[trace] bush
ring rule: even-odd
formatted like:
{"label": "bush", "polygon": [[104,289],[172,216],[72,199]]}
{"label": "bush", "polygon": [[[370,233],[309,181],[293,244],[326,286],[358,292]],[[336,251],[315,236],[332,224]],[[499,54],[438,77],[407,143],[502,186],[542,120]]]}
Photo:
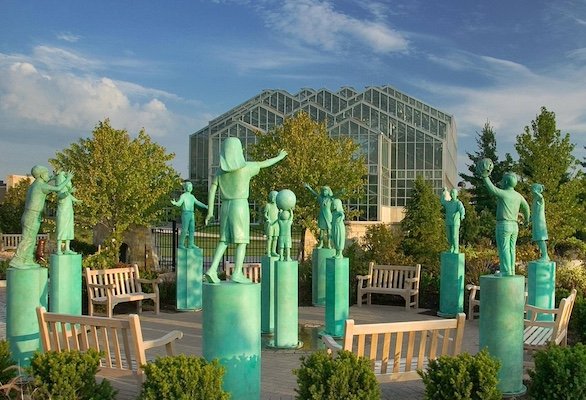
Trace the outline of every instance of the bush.
{"label": "bush", "polygon": [[229,399],[230,395],[222,389],[222,385],[225,368],[216,360],[209,362],[200,357],[180,355],[176,356],[158,357],[155,362],[141,366],[146,375],[146,380],[143,384],[138,400],[204,400],[208,399],[221,400]]}
{"label": "bush", "polygon": [[576,259],[582,259],[586,258],[586,243],[579,239],[574,237],[570,237],[559,242],[555,245],[555,254],[563,258]]}
{"label": "bush", "polygon": [[304,400],[312,399],[317,400],[336,400],[343,399],[347,400],[370,399],[380,399],[380,388],[368,359],[359,357],[348,351],[339,351],[336,358],[324,351],[317,351],[306,357],[301,356],[301,367],[293,371],[297,378],[298,389],[296,389],[297,399]]}
{"label": "bush", "polygon": [[75,251],[81,254],[85,257],[94,254],[98,251],[98,248],[92,244],[84,241],[73,239],[71,242],[71,248]]}
{"label": "bush", "polygon": [[17,375],[17,368],[10,368],[16,364],[15,360],[12,357],[9,348],[8,342],[5,340],[0,340],[0,384],[6,384]]}
{"label": "bush", "polygon": [[564,347],[552,345],[543,350],[536,351],[534,354],[535,368],[529,371],[529,375],[531,379],[528,386],[528,393],[531,398],[542,400],[557,399],[561,400],[566,399],[570,400],[586,398],[586,346],[580,344],[570,347]]}
{"label": "bush", "polygon": [[586,294],[586,270],[582,264],[583,263],[569,262],[564,262],[556,268],[556,288],[561,288],[569,291],[574,288],[577,290],[578,294]]}
{"label": "bush", "polygon": [[484,350],[473,356],[467,353],[463,353],[457,356],[442,356],[430,362],[426,371],[418,370],[419,375],[423,378],[425,386],[425,400],[456,400],[460,399],[479,400],[499,400],[503,397],[497,386],[497,376],[500,366],[500,362]]}
{"label": "bush", "polygon": [[91,349],[86,352],[72,351],[36,353],[31,360],[31,364],[27,371],[33,379],[32,384],[34,388],[32,395],[32,399],[51,399],[107,400],[114,399],[117,392],[106,379],[97,384],[95,376],[99,368],[100,352]]}
{"label": "bush", "polygon": [[298,302],[299,306],[312,306],[312,263],[311,259],[310,259],[300,261],[299,266],[299,275],[298,280],[299,284],[298,295]]}
{"label": "bush", "polygon": [[6,280],[6,274],[7,270],[9,267],[10,260],[0,260],[0,279],[5,280]]}

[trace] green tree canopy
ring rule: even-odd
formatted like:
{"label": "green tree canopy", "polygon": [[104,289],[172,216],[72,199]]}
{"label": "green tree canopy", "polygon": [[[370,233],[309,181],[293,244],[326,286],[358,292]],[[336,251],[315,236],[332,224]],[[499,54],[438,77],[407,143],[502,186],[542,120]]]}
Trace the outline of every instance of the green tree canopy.
{"label": "green tree canopy", "polygon": [[21,233],[22,229],[21,224],[21,217],[24,212],[27,191],[32,181],[32,177],[31,179],[22,179],[13,187],[7,191],[3,200],[0,204],[0,232],[7,233]]}
{"label": "green tree canopy", "polygon": [[[325,123],[319,123],[311,119],[307,113],[302,112],[293,117],[285,119],[284,123],[266,133],[258,132],[257,143],[248,147],[251,159],[260,160],[276,156],[281,149],[287,150],[288,155],[284,160],[270,168],[264,169],[251,181],[251,198],[258,204],[265,204],[268,198],[268,193],[272,190],[290,189],[297,195],[297,204],[294,211],[295,219],[306,228],[315,226],[315,220],[319,212],[319,206],[313,195],[303,186],[304,181],[317,191],[324,185],[330,186],[334,193],[342,198],[357,198],[363,190],[367,171],[364,157],[359,155],[359,146],[348,137],[330,138]],[[346,213],[347,220],[357,213],[351,211]]]}
{"label": "green tree canopy", "polygon": [[77,189],[75,196],[83,202],[76,209],[76,221],[86,227],[91,228],[99,224],[104,225],[116,240],[120,240],[131,224],[144,225],[156,222],[163,209],[169,202],[171,192],[179,183],[178,173],[168,163],[174,158],[174,154],[166,152],[165,148],[152,141],[148,134],[142,129],[134,140],[125,130],[114,129],[107,118],[95,127],[91,138],[83,138],[57,154],[50,162],[56,170],[74,171],[73,185]]}
{"label": "green tree canopy", "polygon": [[523,181],[520,186],[531,204],[529,185],[533,183],[542,183],[545,188],[544,195],[550,243],[554,245],[557,242],[572,236],[584,222],[583,206],[579,204],[579,199],[582,188],[582,184],[577,167],[579,163],[572,153],[575,146],[570,140],[570,133],[562,135],[560,130],[556,127],[555,113],[542,107],[539,115],[531,122],[531,126],[526,126],[523,133],[517,136],[517,141],[515,147],[519,156],[517,172],[521,175]]}
{"label": "green tree canopy", "polygon": [[440,198],[435,194],[431,183],[427,181],[419,174],[414,183],[411,198],[407,201],[405,209],[405,216],[401,224],[404,236],[403,247],[406,255],[411,256],[416,262],[424,265],[434,272],[439,272],[439,263],[441,251],[445,251],[448,246],[445,231],[445,226],[441,208]]}

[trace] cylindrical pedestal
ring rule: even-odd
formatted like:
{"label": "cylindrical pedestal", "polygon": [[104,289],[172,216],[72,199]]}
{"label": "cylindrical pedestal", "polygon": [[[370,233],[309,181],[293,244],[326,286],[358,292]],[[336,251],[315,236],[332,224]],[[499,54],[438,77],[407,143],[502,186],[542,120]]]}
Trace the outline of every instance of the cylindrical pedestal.
{"label": "cylindrical pedestal", "polygon": [[[556,265],[554,261],[541,261],[538,260],[529,262],[528,267],[528,274],[527,289],[528,293],[527,300],[528,304],[543,308],[552,309],[555,307],[555,287]],[[541,314],[537,316],[537,321],[553,321],[553,314]]]}
{"label": "cylindrical pedestal", "polygon": [[275,317],[275,263],[278,259],[278,257],[265,256],[261,257],[261,332],[264,334],[268,334],[273,332],[275,323],[274,321]]}
{"label": "cylindrical pedestal", "polygon": [[459,313],[463,312],[464,288],[464,275],[465,257],[464,253],[441,252],[440,289],[440,308],[437,314],[438,316],[448,318],[453,318]]}
{"label": "cylindrical pedestal", "polygon": [[261,389],[261,347],[260,314],[261,303],[260,298],[260,284],[242,284],[230,282],[223,282],[215,284],[203,283],[203,356],[208,362],[216,358],[227,369],[224,376],[223,389],[230,393],[232,399],[260,399]]}
{"label": "cylindrical pedestal", "polygon": [[315,306],[325,306],[326,298],[326,259],[335,256],[335,250],[333,249],[319,248],[321,249],[314,249],[312,256],[312,304]]}
{"label": "cylindrical pedestal", "polygon": [[500,361],[501,365],[498,376],[498,386],[504,395],[511,396],[525,394],[526,388],[523,384],[523,358],[524,304],[525,300],[524,289],[524,277],[519,275],[507,276],[485,275],[480,277],[480,301],[481,307],[479,329],[479,349],[487,348],[489,353]]}
{"label": "cylindrical pedestal", "polygon": [[273,345],[278,348],[296,348],[299,346],[298,335],[298,261],[277,261],[275,264],[275,314],[274,318],[275,324],[274,342]]}
{"label": "cylindrical pedestal", "polygon": [[7,272],[6,325],[6,335],[12,356],[19,366],[28,366],[33,353],[40,348],[39,329],[36,311],[36,307],[41,306],[47,307],[47,298],[48,294],[47,285],[48,270],[44,268],[21,269],[8,268]]}
{"label": "cylindrical pedestal", "polygon": [[50,273],[49,296],[49,309],[51,312],[76,315],[82,315],[82,299],[81,295],[82,275],[81,277],[82,267],[82,258],[80,254],[51,254],[49,271]]}
{"label": "cylindrical pedestal", "polygon": [[176,285],[176,310],[200,310],[202,307],[202,289],[203,253],[201,249],[197,247],[195,248],[177,248]]}
{"label": "cylindrical pedestal", "polygon": [[348,317],[349,313],[349,262],[348,258],[328,258],[326,262],[326,299],[325,322],[325,333],[335,338],[339,338],[344,335],[345,321]]}

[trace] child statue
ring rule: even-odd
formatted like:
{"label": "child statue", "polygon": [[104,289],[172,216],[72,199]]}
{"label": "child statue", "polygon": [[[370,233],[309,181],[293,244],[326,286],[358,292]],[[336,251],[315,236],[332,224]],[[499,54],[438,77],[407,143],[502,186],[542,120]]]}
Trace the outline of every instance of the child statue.
{"label": "child statue", "polygon": [[343,256],[342,252],[344,248],[345,244],[346,234],[346,230],[344,222],[345,218],[345,215],[341,199],[333,199],[332,225],[331,238],[333,242],[336,252],[334,258],[342,258]]}
{"label": "child statue", "polygon": [[[70,249],[70,241],[74,239],[74,214],[73,203],[81,203],[81,201],[74,197],[73,194],[75,190],[72,185],[71,181],[69,181],[62,190],[57,193],[58,201],[56,220],[56,236],[57,242],[56,255],[66,254],[71,255],[76,253]],[[55,180],[56,184],[59,185],[66,181],[66,176],[64,172],[60,172],[56,175]],[[63,244],[65,245],[63,250]]]}
{"label": "child statue", "polygon": [[533,197],[532,202],[532,240],[535,241],[540,251],[540,261],[549,261],[550,259],[547,252],[547,245],[548,235],[545,214],[545,207],[544,198],[542,194],[544,188],[543,184],[535,183],[531,187]]}
{"label": "child statue", "polygon": [[39,267],[33,260],[37,234],[40,228],[43,211],[47,194],[61,191],[71,180],[74,174],[70,173],[65,173],[65,180],[61,183],[54,186],[47,183],[51,180],[47,167],[36,165],[31,169],[31,174],[35,179],[28,189],[25,204],[25,209],[21,219],[22,229],[22,239],[17,248],[15,255],[11,261],[10,266],[17,269],[25,269]]}
{"label": "child statue", "polygon": [[275,257],[280,255],[276,252],[279,235],[279,210],[276,204],[276,200],[278,192],[272,190],[269,194],[269,199],[265,206],[264,210],[265,228],[265,232],[267,239],[266,255]]}
{"label": "child statue", "polygon": [[459,230],[461,221],[465,218],[465,210],[462,202],[458,198],[458,192],[456,188],[452,189],[450,192],[444,187],[441,198],[441,203],[445,210],[445,225],[447,238],[450,246],[449,252],[454,253],[459,253]]}
{"label": "child statue", "polygon": [[208,209],[208,206],[196,199],[196,197],[192,194],[193,186],[191,182],[187,181],[183,183],[184,192],[180,197],[178,201],[172,200],[170,201],[174,206],[181,207],[182,211],[181,219],[182,221],[182,228],[178,247],[184,249],[185,248],[185,240],[187,236],[188,242],[187,248],[197,248],[194,241],[195,229],[195,206],[199,207],[203,209]]}
{"label": "child statue", "polygon": [[295,193],[288,189],[284,189],[279,192],[276,197],[276,204],[279,210],[278,222],[279,228],[279,234],[278,238],[279,246],[279,261],[291,261],[290,252],[292,245],[291,231],[293,222],[293,209],[296,203],[296,198]]}
{"label": "child statue", "polygon": [[229,137],[222,142],[220,160],[220,166],[212,182],[208,198],[208,213],[205,220],[206,226],[213,217],[215,195],[218,188],[220,189],[221,208],[220,213],[220,238],[211,265],[205,275],[208,282],[213,283],[218,283],[217,269],[227,247],[231,243],[236,244],[235,260],[235,268],[231,280],[238,283],[250,283],[250,279],[246,278],[242,272],[242,267],[246,251],[246,247],[250,240],[250,214],[248,200],[249,194],[250,180],[259,173],[261,169],[274,165],[286,157],[287,152],[282,149],[276,157],[258,162],[245,161],[242,145],[240,139],[233,137]]}
{"label": "child statue", "polygon": [[304,183],[304,187],[308,189],[316,198],[320,206],[320,210],[318,218],[318,227],[320,231],[317,248],[323,248],[321,247],[331,248],[330,238],[332,219],[331,205],[334,198],[333,192],[329,186],[323,186],[321,189],[321,193],[317,193],[308,183]]}

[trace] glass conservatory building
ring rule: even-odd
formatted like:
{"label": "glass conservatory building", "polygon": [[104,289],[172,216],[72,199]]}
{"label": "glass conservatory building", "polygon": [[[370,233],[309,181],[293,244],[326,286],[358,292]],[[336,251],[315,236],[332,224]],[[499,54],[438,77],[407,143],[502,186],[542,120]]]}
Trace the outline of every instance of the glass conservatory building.
{"label": "glass conservatory building", "polygon": [[300,111],[304,111],[317,121],[326,121],[328,131],[332,137],[348,136],[358,143],[368,163],[368,180],[365,194],[357,201],[347,204],[352,209],[361,210],[360,221],[398,222],[402,219],[404,206],[409,198],[415,177],[421,175],[431,182],[439,196],[442,187],[455,187],[457,183],[456,146],[456,125],[454,117],[389,86],[368,87],[360,92],[346,86],[335,92],[324,89],[303,89],[294,95],[282,90],[266,90],[213,120],[205,127],[190,136],[189,174],[191,181],[208,185],[219,163],[220,142],[227,137],[239,137],[245,147],[255,142],[255,130],[267,131]]}

